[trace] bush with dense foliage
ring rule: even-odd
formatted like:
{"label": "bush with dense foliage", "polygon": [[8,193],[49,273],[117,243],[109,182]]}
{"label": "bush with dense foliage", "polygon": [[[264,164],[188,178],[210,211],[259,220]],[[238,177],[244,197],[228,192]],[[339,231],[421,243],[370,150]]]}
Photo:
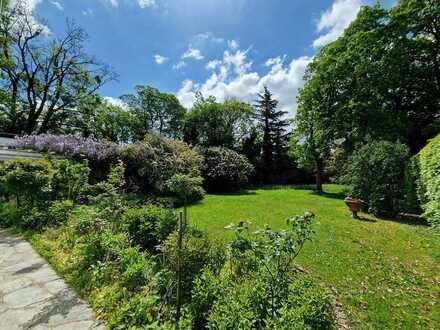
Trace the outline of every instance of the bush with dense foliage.
{"label": "bush with dense foliage", "polygon": [[[189,301],[191,296],[191,291],[193,286],[193,282],[197,275],[204,269],[209,269],[217,275],[225,262],[226,249],[223,242],[209,238],[205,233],[189,227],[183,235],[183,239],[181,252],[182,274],[182,280],[183,286],[182,288],[184,300]],[[179,252],[177,245],[178,235],[176,233],[172,235],[161,245],[160,250],[164,257],[164,269],[166,274],[167,271],[176,272],[178,267],[178,256]]]}
{"label": "bush with dense foliage", "polygon": [[204,158],[202,169],[202,176],[204,179],[204,186],[207,191],[225,192],[232,191],[237,191],[247,183],[254,170],[253,166],[249,162],[246,157],[232,150],[222,147],[211,147],[205,149],[201,148],[200,151]]}
{"label": "bush with dense foliage", "polygon": [[123,160],[127,167],[126,177],[129,188],[146,192],[152,191],[162,193],[165,189],[165,184],[174,174],[185,174],[191,176],[199,176],[202,162],[202,157],[183,142],[175,140],[160,137],[156,135],[147,134],[142,142],[125,146],[120,149],[120,158]]}
{"label": "bush with dense foliage", "polygon": [[168,209],[153,205],[148,205],[142,208],[133,208],[126,211],[123,215],[121,221],[122,230],[126,231],[129,235],[133,243],[134,243],[140,246],[144,249],[152,251],[155,247],[168,237],[175,229],[177,224],[177,218],[175,213]]}
{"label": "bush with dense foliage", "polygon": [[205,192],[202,186],[203,179],[200,176],[192,177],[188,175],[180,174],[176,174],[166,181],[165,188],[165,192],[174,196],[177,200],[179,204],[183,204],[185,206],[189,203],[195,202],[203,198]]}
{"label": "bush with dense foliage", "polygon": [[346,179],[352,186],[352,195],[365,201],[368,206],[368,211],[376,215],[395,216],[400,210],[405,194],[405,183],[404,181],[406,165],[409,159],[409,152],[408,147],[400,143],[394,143],[386,141],[376,141],[365,145],[353,153],[349,160],[348,170],[346,174]]}
{"label": "bush with dense foliage", "polygon": [[65,160],[49,160],[45,159],[37,160],[33,160],[19,159],[19,160],[3,162],[0,166],[0,183],[3,193],[9,197],[15,197],[17,202],[17,216],[15,220],[19,222],[23,227],[36,229],[49,225],[57,224],[65,222],[69,212],[73,207],[73,202],[82,198],[88,187],[88,177],[89,169],[86,164],[73,164]]}
{"label": "bush with dense foliage", "polygon": [[46,205],[50,198],[52,193],[51,186],[51,180],[53,175],[54,169],[51,162],[47,160],[30,160],[20,159],[15,161],[9,161],[5,162],[0,165],[0,183],[3,187],[3,190],[7,195],[16,197],[17,201],[17,205],[23,203],[30,207]]}
{"label": "bush with dense foliage", "polygon": [[420,198],[425,212],[424,215],[432,226],[436,227],[440,227],[440,135],[430,141],[426,147],[422,149],[418,156],[420,169]]}

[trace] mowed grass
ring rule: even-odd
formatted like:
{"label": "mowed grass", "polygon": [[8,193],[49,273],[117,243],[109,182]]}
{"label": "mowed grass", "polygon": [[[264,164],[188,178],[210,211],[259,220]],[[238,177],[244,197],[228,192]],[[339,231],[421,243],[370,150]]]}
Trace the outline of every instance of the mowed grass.
{"label": "mowed grass", "polygon": [[336,292],[354,329],[440,329],[440,238],[428,227],[418,224],[407,224],[395,221],[375,218],[361,213],[362,220],[353,220],[343,201],[343,187],[336,185],[325,185],[325,195],[317,195],[312,190],[283,187],[279,188],[249,190],[240,194],[220,195],[207,195],[204,200],[189,209],[190,223],[214,236],[228,239],[232,233],[224,230],[224,226],[232,222],[237,223],[242,220],[251,220],[255,229],[267,223],[273,228],[284,228],[288,217],[310,211],[316,215],[314,226],[315,233],[314,240],[308,243],[297,260],[300,265],[308,271],[321,283]]}

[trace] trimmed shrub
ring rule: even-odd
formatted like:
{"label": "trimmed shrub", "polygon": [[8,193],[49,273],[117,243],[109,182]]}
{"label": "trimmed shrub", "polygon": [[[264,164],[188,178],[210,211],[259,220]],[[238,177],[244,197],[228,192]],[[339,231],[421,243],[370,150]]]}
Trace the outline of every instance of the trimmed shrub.
{"label": "trimmed shrub", "polygon": [[405,194],[405,187],[404,178],[406,165],[409,159],[409,152],[408,147],[400,143],[394,143],[386,141],[375,141],[365,145],[353,153],[349,160],[349,164],[347,174],[347,180],[352,186],[351,194],[354,196],[363,200],[367,203],[369,212],[379,216],[395,216],[400,210]]}
{"label": "trimmed shrub", "polygon": [[165,189],[165,184],[174,174],[185,174],[193,177],[200,175],[200,170],[202,162],[202,157],[183,142],[165,138],[150,134],[147,134],[143,142],[129,145],[123,147],[120,152],[120,157],[127,166],[126,179],[130,190],[146,192],[156,192],[163,193]]}
{"label": "trimmed shrub", "polygon": [[143,208],[136,208],[127,210],[124,214],[121,220],[121,228],[128,233],[132,241],[136,244],[147,250],[152,250],[170,235],[169,234],[175,230],[177,223],[177,216],[170,210],[153,205],[149,205]]}
{"label": "trimmed shrub", "polygon": [[224,192],[236,191],[248,183],[248,179],[253,174],[254,169],[246,157],[232,150],[222,147],[210,147],[212,148],[200,149],[201,153],[204,157],[204,161],[202,169],[202,176],[204,179],[204,185],[207,191]]}
{"label": "trimmed shrub", "polygon": [[424,215],[429,223],[436,228],[440,228],[440,135],[431,140],[419,153],[420,175],[420,186],[419,195],[422,202],[424,211],[425,211]]}

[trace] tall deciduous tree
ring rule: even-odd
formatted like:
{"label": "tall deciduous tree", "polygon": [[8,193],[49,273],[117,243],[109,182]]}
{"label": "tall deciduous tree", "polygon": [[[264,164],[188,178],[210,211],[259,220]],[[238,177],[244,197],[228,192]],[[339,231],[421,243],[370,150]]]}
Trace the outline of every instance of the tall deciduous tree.
{"label": "tall deciduous tree", "polygon": [[65,121],[70,109],[75,108],[83,98],[95,92],[105,83],[116,77],[111,70],[86,54],[83,47],[86,37],[86,33],[72,22],[67,21],[65,34],[60,38],[53,38],[46,33],[46,27],[38,23],[27,8],[24,1],[18,0],[14,6],[5,8],[0,23],[1,42],[0,47],[1,56],[0,67],[1,74],[0,81],[4,94],[1,100],[3,109],[5,113],[2,122],[3,130],[14,133],[44,133],[58,126]]}
{"label": "tall deciduous tree", "polygon": [[145,86],[139,85],[135,87],[136,93],[123,95],[121,98],[129,107],[134,116],[134,120],[133,124],[136,131],[136,139],[141,140],[149,131],[154,131],[164,136],[175,138],[182,138],[183,127],[186,110],[180,103],[178,99],[174,95],[160,92],[159,90],[150,86]]}
{"label": "tall deciduous tree", "polygon": [[422,0],[401,0],[395,8],[388,10],[378,5],[363,7],[356,18],[339,39],[323,48],[317,55],[309,66],[309,77],[305,84],[313,83],[308,80],[321,80],[324,84],[317,88],[327,88],[327,83],[333,86],[333,102],[325,109],[326,116],[333,117],[332,123],[336,138],[344,140],[344,148],[350,153],[357,147],[375,139],[398,140],[408,142],[414,154],[439,130],[440,106],[440,96],[437,75],[439,71],[439,23],[440,17],[438,1]]}
{"label": "tall deciduous tree", "polygon": [[334,102],[335,88],[331,81],[331,76],[324,80],[322,76],[314,76],[313,64],[306,70],[305,79],[307,82],[303,89],[301,89],[298,98],[298,110],[294,122],[294,127],[292,137],[290,143],[290,151],[300,167],[310,170],[315,172],[316,182],[316,189],[318,193],[322,193],[323,175],[326,160],[329,158],[333,143],[335,134],[334,116],[331,116],[332,106]]}
{"label": "tall deciduous tree", "polygon": [[238,149],[244,136],[248,134],[249,128],[252,124],[253,109],[249,104],[234,100],[227,100],[222,103],[218,102],[212,97],[205,98],[199,93],[192,109],[188,113],[185,121],[184,140],[188,143],[195,145],[200,145],[205,147],[220,146],[226,147],[232,149]]}

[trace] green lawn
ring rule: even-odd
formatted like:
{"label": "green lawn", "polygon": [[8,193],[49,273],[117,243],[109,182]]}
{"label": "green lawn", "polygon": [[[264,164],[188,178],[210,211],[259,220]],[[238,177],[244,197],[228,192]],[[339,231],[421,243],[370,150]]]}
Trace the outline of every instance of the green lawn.
{"label": "green lawn", "polygon": [[308,243],[297,261],[322,283],[328,287],[336,289],[345,311],[354,328],[367,329],[440,329],[440,239],[429,228],[422,225],[411,225],[389,220],[378,219],[362,214],[362,220],[353,220],[343,201],[342,186],[326,185],[326,195],[318,196],[312,190],[288,188],[260,189],[250,190],[241,194],[219,195],[207,195],[203,201],[189,209],[190,223],[218,237],[228,238],[230,233],[223,229],[225,225],[242,220],[251,220],[255,228],[266,223],[275,228],[282,228],[289,216],[311,211],[317,215],[314,229],[316,233],[314,241]]}

